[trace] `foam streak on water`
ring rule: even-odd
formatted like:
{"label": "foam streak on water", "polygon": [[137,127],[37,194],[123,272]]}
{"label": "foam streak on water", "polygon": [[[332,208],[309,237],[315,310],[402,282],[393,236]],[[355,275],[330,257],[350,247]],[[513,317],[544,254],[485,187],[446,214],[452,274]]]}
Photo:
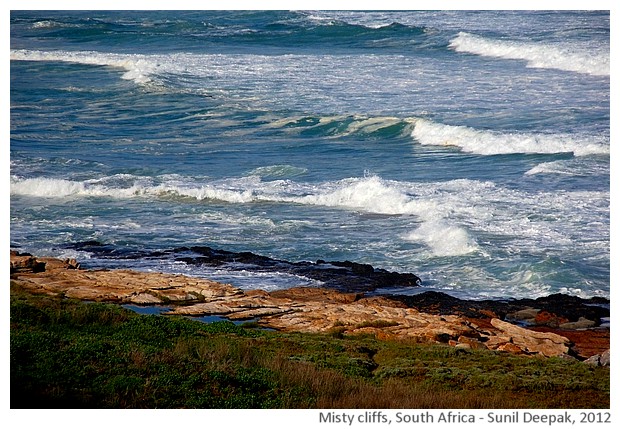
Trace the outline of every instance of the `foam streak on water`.
{"label": "foam streak on water", "polygon": [[11,247],[36,254],[79,258],[89,267],[125,267],[209,276],[247,288],[275,289],[316,283],[292,276],[190,266],[176,260],[168,250],[199,245],[293,261],[350,260],[394,271],[413,272],[421,278],[423,287],[469,297],[529,297],[561,292],[587,297],[610,295],[610,134],[609,12],[601,11],[419,11],[405,12],[325,11],[12,11],[11,16],[11,94],[10,177]]}

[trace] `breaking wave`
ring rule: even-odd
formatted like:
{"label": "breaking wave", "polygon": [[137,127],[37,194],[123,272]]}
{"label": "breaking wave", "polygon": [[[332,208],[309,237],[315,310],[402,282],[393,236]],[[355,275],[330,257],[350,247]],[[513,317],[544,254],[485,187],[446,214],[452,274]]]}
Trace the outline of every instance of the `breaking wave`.
{"label": "breaking wave", "polygon": [[549,154],[554,153],[572,153],[576,156],[580,156],[596,154],[609,154],[610,150],[608,143],[602,138],[584,135],[527,133],[511,133],[480,130],[464,126],[454,126],[441,124],[419,118],[415,123],[412,135],[421,145],[456,146],[467,152],[484,155],[527,153]]}
{"label": "breaking wave", "polygon": [[454,256],[476,250],[475,243],[464,228],[458,226],[442,227],[447,221],[442,213],[449,213],[431,198],[411,196],[398,182],[386,181],[376,176],[353,178],[319,184],[299,183],[288,180],[263,181],[257,175],[218,183],[198,184],[188,181],[184,183],[177,180],[159,180],[161,184],[139,176],[131,177],[107,177],[98,180],[80,181],[47,178],[11,179],[11,195],[17,195],[42,198],[81,198],[90,197],[127,198],[174,198],[204,201],[214,200],[235,204],[266,202],[321,206],[370,213],[393,215],[412,215],[421,225],[416,231],[404,239],[411,241],[421,241],[429,246],[435,256]]}
{"label": "breaking wave", "polygon": [[492,39],[464,32],[460,32],[450,43],[449,47],[456,51],[490,57],[509,59],[525,60],[530,68],[549,68],[600,76],[610,76],[610,62],[609,51],[593,50],[585,47],[552,45],[543,43],[502,40]]}
{"label": "breaking wave", "polygon": [[[600,240],[601,228],[609,228],[609,192],[552,192],[531,194],[497,186],[493,183],[462,179],[431,183],[403,182],[383,179],[377,176],[358,177],[320,183],[298,182],[287,179],[264,181],[258,175],[205,183],[193,178],[163,176],[147,178],[139,176],[123,175],[106,177],[96,180],[80,181],[46,178],[11,178],[11,195],[56,199],[70,198],[163,199],[174,199],[181,203],[209,204],[213,201],[234,204],[264,203],[327,207],[340,210],[400,217],[404,229],[399,236],[401,240],[423,245],[433,257],[452,257],[474,253],[484,255],[477,241],[478,236],[503,236],[505,248],[537,248],[541,241],[569,245],[575,241],[577,230],[581,240],[586,238],[593,254],[606,254],[610,243]],[[593,227],[584,228],[585,221]]]}
{"label": "breaking wave", "polygon": [[412,232],[404,236],[404,239],[410,241],[421,241],[427,244],[430,248],[435,256],[460,256],[480,250],[475,242],[463,227],[448,224],[445,220],[433,220],[425,222],[418,228]]}
{"label": "breaking wave", "polygon": [[147,56],[135,54],[125,54],[103,53],[92,51],[45,51],[23,50],[11,50],[10,55],[10,60],[23,61],[49,61],[66,62],[100,66],[107,66],[119,68],[125,70],[122,79],[131,80],[139,84],[143,84],[151,81],[151,76],[158,68],[157,63],[150,60]]}
{"label": "breaking wave", "polygon": [[352,135],[385,138],[398,137],[410,135],[411,131],[411,120],[388,116],[369,117],[360,115],[328,115],[326,116],[296,116],[270,119],[265,117],[266,123],[262,125],[263,128],[307,135],[338,138]]}

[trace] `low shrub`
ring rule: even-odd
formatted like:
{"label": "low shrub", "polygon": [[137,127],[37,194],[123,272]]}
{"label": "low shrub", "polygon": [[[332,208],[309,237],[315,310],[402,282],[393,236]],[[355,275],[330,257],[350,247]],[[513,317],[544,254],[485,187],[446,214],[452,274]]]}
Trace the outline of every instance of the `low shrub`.
{"label": "low shrub", "polygon": [[447,346],[376,340],[371,336],[290,333],[273,332],[222,321],[207,324],[181,317],[139,315],[113,304],[89,303],[32,295],[12,286],[11,297],[10,374],[12,408],[389,408],[609,408],[609,368],[593,367],[559,359],[541,359],[499,354],[484,349],[462,354]]}

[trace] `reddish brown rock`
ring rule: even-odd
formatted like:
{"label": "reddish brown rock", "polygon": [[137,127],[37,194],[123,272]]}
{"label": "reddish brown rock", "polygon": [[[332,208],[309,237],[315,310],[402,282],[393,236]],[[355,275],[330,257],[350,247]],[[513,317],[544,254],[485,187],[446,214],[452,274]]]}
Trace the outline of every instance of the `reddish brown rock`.
{"label": "reddish brown rock", "polygon": [[544,310],[537,313],[534,319],[537,325],[542,325],[552,327],[557,327],[562,324],[570,322],[567,318],[558,316],[555,314]]}
{"label": "reddish brown rock", "polygon": [[223,315],[231,319],[258,319],[262,326],[285,331],[312,332],[335,332],[353,335],[362,334],[373,335],[380,339],[446,343],[461,348],[485,348],[513,353],[536,354],[546,356],[562,356],[568,353],[571,342],[580,343],[575,336],[568,337],[554,332],[526,329],[498,319],[476,319],[454,314],[432,314],[409,307],[403,301],[381,296],[365,297],[359,293],[345,293],[319,288],[295,288],[269,293],[265,291],[244,291],[222,283],[180,275],[140,272],[128,270],[81,270],[77,261],[63,261],[46,258],[40,260],[31,256],[11,253],[11,280],[32,292],[66,296],[79,299],[148,305],[165,303],[171,307],[170,313],[184,315]]}
{"label": "reddish brown rock", "polygon": [[269,295],[276,298],[285,298],[297,301],[320,301],[342,303],[352,303],[364,296],[363,294],[357,293],[344,293],[329,289],[315,288],[294,287],[289,289],[279,290],[270,293]]}
{"label": "reddish brown rock", "polygon": [[479,340],[478,339],[464,336],[460,336],[457,340],[458,344],[465,344],[469,346],[470,348],[475,349],[482,349],[487,348],[485,344]]}
{"label": "reddish brown rock", "polygon": [[496,350],[501,351],[508,352],[514,354],[524,354],[525,352],[522,348],[513,343],[507,342],[509,343],[504,343],[498,346]]}
{"label": "reddish brown rock", "polygon": [[589,358],[594,355],[601,354],[608,350],[610,345],[610,330],[605,328],[573,330],[548,328],[542,327],[533,327],[532,330],[543,332],[552,332],[563,336],[569,339],[572,344],[571,351],[577,356],[583,359]]}
{"label": "reddish brown rock", "polygon": [[548,357],[553,356],[558,356],[567,354],[569,350],[570,340],[567,338],[557,334],[549,332],[538,332],[523,328],[498,319],[492,319],[491,324],[502,332],[504,336],[509,336],[511,340],[510,343],[514,344],[524,351],[531,353],[538,353]]}

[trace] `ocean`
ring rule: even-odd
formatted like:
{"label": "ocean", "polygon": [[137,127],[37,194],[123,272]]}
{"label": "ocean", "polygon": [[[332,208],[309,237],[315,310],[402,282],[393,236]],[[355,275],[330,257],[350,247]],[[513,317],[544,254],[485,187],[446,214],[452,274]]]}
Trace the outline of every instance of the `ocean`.
{"label": "ocean", "polygon": [[384,288],[376,292],[406,294],[432,290],[470,299],[539,297],[555,293],[610,298],[610,13],[606,11],[11,11],[10,24],[10,246],[36,255],[78,259],[86,268],[120,268],[179,273],[223,281],[245,289],[273,290],[295,286],[321,286],[320,281],[283,272],[255,270],[251,264],[212,266],[185,263],[178,256],[193,246],[256,254],[287,261],[352,261],[391,271],[416,274],[422,281],[420,287]]}

